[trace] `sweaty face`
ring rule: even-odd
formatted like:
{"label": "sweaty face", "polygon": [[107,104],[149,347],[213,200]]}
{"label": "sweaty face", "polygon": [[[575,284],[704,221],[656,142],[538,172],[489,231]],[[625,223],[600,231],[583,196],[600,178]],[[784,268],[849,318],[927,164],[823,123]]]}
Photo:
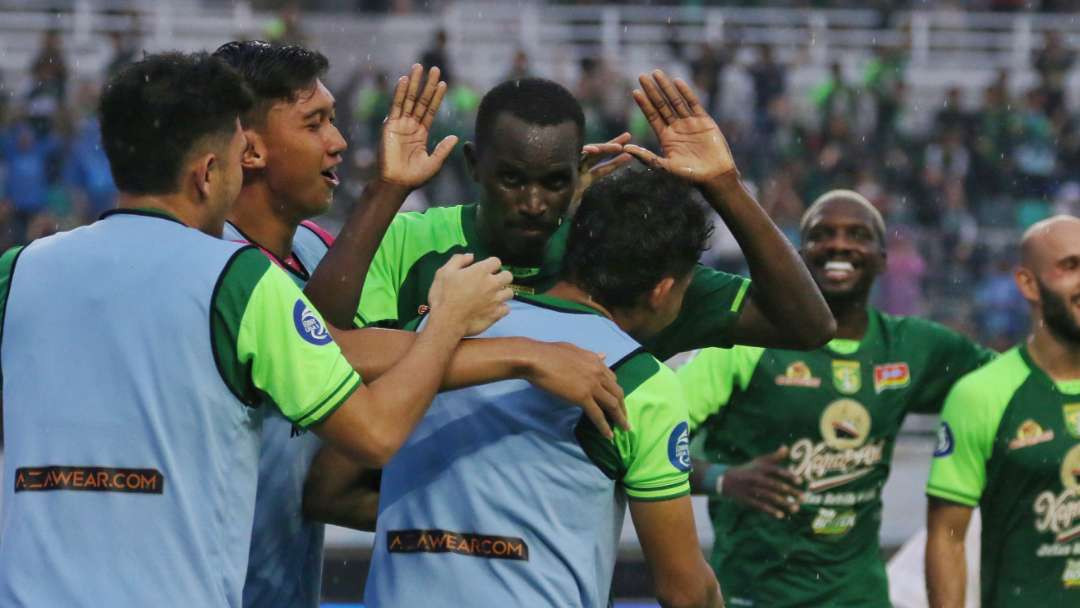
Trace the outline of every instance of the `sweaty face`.
{"label": "sweaty face", "polygon": [[473,175],[483,188],[483,198],[479,211],[481,232],[489,247],[506,263],[519,266],[537,266],[542,262],[545,244],[557,228],[570,203],[577,183],[581,133],[572,121],[550,126],[532,125],[508,113],[503,113],[496,117],[492,135],[472,160]]}
{"label": "sweaty face", "polygon": [[276,200],[287,206],[287,211],[297,218],[302,219],[319,215],[329,209],[334,191],[339,184],[335,170],[347,145],[342,135],[335,125],[335,99],[319,79],[312,89],[299,92],[295,101],[282,101],[271,106],[259,131],[266,146],[266,158],[265,179]]}
{"label": "sweaty face", "polygon": [[874,228],[873,214],[861,205],[852,201],[837,199],[823,206],[810,220],[803,234],[802,256],[813,278],[827,301],[834,302],[867,298],[876,277],[884,267],[885,260],[881,244]]}

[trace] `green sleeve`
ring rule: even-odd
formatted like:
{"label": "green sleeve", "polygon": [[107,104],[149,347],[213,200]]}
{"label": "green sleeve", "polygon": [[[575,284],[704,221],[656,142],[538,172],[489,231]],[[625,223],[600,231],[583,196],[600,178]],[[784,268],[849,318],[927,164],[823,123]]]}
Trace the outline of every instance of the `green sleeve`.
{"label": "green sleeve", "polygon": [[405,215],[399,214],[391,223],[373,258],[365,278],[358,310],[354,322],[355,326],[362,327],[378,323],[393,322],[398,321],[398,295],[400,287],[404,280],[404,274],[407,270],[403,254],[408,233]]}
{"label": "green sleeve", "polygon": [[696,269],[686,294],[680,314],[674,322],[645,344],[646,348],[660,360],[665,360],[678,353],[705,347],[727,347],[732,344],[731,331],[740,314],[750,283],[747,278],[718,271],[699,265]]}
{"label": "green sleeve", "polygon": [[[994,442],[1000,422],[1012,396],[1027,377],[1028,370],[1021,360],[1018,367],[1014,361],[1007,360],[998,362],[966,376],[957,383],[946,398],[926,492],[930,496],[971,507],[978,505],[986,484],[986,466],[992,455]],[[1002,357],[1019,359],[1019,354],[1014,351]]]}
{"label": "green sleeve", "polygon": [[243,249],[234,256],[223,273],[214,294],[211,326],[215,357],[223,378],[237,397],[254,406],[265,394],[293,423],[305,428],[322,421],[348,398],[361,384],[360,376],[354,371],[328,333],[324,322],[293,281],[256,249]]}
{"label": "green sleeve", "polygon": [[928,372],[915,388],[915,393],[909,403],[909,411],[916,413],[935,414],[941,410],[945,397],[955,382],[967,374],[981,367],[995,358],[996,353],[961,334],[938,324],[920,319],[907,319],[919,327],[919,331],[909,332],[909,336],[918,337],[918,343],[909,345],[917,350],[930,353],[926,368]]}
{"label": "green sleeve", "polygon": [[623,391],[632,431],[616,430],[614,442],[622,463],[623,473],[620,481],[629,499],[648,501],[668,500],[690,494],[689,475],[690,468],[689,435],[682,389],[673,371],[643,352],[615,370]]}
{"label": "green sleeve", "polygon": [[[24,248],[23,246],[17,246],[6,251],[0,258],[0,343],[2,343],[3,333],[3,328],[6,315],[6,307],[10,290],[12,277],[17,259]],[[0,389],[2,389],[3,381],[3,377],[2,370],[0,370]]]}
{"label": "green sleeve", "polygon": [[735,388],[745,390],[764,352],[764,348],[739,345],[729,349],[713,348],[702,349],[676,372],[685,392],[691,432],[696,431],[706,419],[719,412],[722,407],[728,403]]}

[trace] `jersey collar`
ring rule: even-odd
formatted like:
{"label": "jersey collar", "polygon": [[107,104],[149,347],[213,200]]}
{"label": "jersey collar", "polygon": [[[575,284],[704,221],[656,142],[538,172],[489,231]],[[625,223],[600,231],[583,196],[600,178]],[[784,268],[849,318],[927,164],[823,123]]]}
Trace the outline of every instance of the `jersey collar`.
{"label": "jersey collar", "polygon": [[[503,265],[503,269],[509,271],[513,275],[515,284],[530,286],[546,279],[551,279],[556,276],[561,268],[561,262],[565,247],[565,233],[569,227],[568,223],[564,223],[550,238],[546,247],[543,262],[540,267],[523,267],[507,265]],[[492,255],[489,249],[479,235],[477,224],[478,204],[462,205],[461,212],[461,221],[462,233],[469,248],[474,254],[476,260],[484,259]]]}
{"label": "jersey collar", "polygon": [[138,208],[122,208],[107,210],[99,216],[99,219],[105,219],[117,215],[132,215],[163,219],[175,222],[187,226],[181,220],[174,215],[162,209],[153,207],[140,207]]}
{"label": "jersey collar", "polygon": [[600,316],[604,316],[600,311],[585,304],[578,302],[555,297],[544,294],[516,294],[515,299],[537,306],[563,312],[578,314],[592,314]]}
{"label": "jersey collar", "polygon": [[839,356],[851,356],[863,349],[865,345],[871,344],[878,339],[881,331],[880,326],[880,315],[877,310],[871,307],[867,307],[868,321],[866,331],[860,340],[838,339],[830,340],[823,348],[833,354]]}
{"label": "jersey collar", "polygon": [[1042,383],[1050,387],[1057,392],[1066,395],[1080,395],[1080,380],[1056,381],[1052,378],[1040,367],[1034,362],[1029,353],[1028,346],[1025,341],[1018,346],[1018,350],[1023,360],[1031,371],[1032,375],[1036,377]]}

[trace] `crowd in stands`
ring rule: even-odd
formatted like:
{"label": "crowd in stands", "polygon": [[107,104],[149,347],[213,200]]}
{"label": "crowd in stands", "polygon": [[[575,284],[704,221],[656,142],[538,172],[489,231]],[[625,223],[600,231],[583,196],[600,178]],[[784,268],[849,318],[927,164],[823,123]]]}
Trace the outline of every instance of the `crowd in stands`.
{"label": "crowd in stands", "polygon": [[[907,54],[905,47],[881,47],[857,74],[835,63],[809,92],[789,90],[789,68],[768,45],[755,48],[752,61],[735,61],[731,47],[706,44],[688,46],[672,40],[669,51],[722,125],[745,177],[763,204],[794,242],[800,213],[818,195],[832,188],[852,188],[867,196],[884,214],[889,227],[888,269],[875,300],[887,312],[926,315],[962,329],[1001,349],[1024,333],[1027,310],[1012,284],[1013,244],[1022,228],[1054,212],[1080,213],[1080,116],[1066,102],[1066,78],[1074,64],[1074,54],[1062,36],[1051,33],[1031,61],[1038,85],[1019,91],[1005,71],[981,92],[950,87],[928,119],[915,117],[906,82]],[[102,149],[94,111],[101,81],[71,81],[61,36],[48,31],[23,83],[0,77],[0,246],[6,247],[89,222],[112,205],[116,193]],[[330,80],[339,101],[339,120],[350,140],[348,168],[337,205],[339,213],[355,200],[374,163],[374,146],[393,82],[388,73],[344,72],[344,78]],[[600,58],[581,58],[577,82],[567,82],[586,108],[589,141],[603,141],[625,130],[649,145],[649,130],[628,95],[635,82]],[[452,132],[468,139],[482,92],[459,78],[444,34],[437,34],[418,60],[440,65],[450,86],[432,141]],[[413,208],[475,200],[476,193],[458,149],[442,173],[406,205]],[[729,235],[720,226],[705,262],[730,270],[741,270],[741,256]],[[116,35],[110,73],[136,56],[137,39]],[[545,74],[533,67],[526,52],[518,51],[507,64],[506,79]],[[728,85],[738,77],[750,85],[748,99],[733,99]],[[304,40],[298,24],[286,25],[279,33],[283,39]]]}

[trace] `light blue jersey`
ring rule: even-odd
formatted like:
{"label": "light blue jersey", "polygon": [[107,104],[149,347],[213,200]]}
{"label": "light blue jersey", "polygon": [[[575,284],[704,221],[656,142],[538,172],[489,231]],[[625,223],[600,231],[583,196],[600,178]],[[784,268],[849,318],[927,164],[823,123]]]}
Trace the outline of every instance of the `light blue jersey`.
{"label": "light blue jersey", "polygon": [[617,431],[614,441],[603,439],[578,407],[562,402],[520,380],[509,380],[440,394],[405,445],[384,469],[373,560],[365,591],[365,603],[372,607],[423,606],[607,606],[626,500],[667,500],[687,495],[689,465],[688,430],[681,389],[672,371],[647,354],[611,321],[585,306],[543,296],[528,296],[510,302],[510,314],[490,328],[483,337],[522,336],[545,341],[565,341],[605,355],[624,390],[633,432]]}

